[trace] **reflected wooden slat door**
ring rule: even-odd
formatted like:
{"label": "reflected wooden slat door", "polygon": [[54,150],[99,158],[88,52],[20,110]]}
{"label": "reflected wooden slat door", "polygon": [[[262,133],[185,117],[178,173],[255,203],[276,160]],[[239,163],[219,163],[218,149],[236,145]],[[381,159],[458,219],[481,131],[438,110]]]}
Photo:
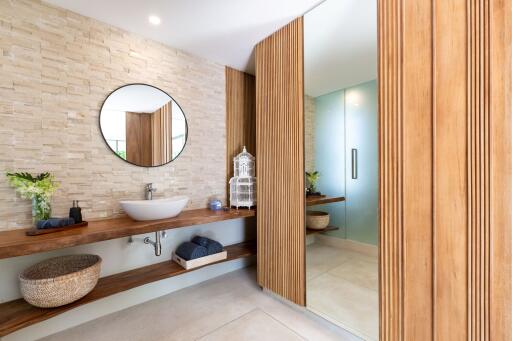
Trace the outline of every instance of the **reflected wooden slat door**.
{"label": "reflected wooden slat door", "polygon": [[300,17],[261,42],[256,47],[256,157],[258,184],[257,224],[258,238],[258,283],[263,287],[299,305],[305,305],[305,277],[304,164],[303,49],[303,21]]}
{"label": "reflected wooden slat door", "polygon": [[141,166],[149,167],[153,165],[152,158],[151,119],[151,115],[138,113],[126,112],[126,160],[134,164]]}
{"label": "reflected wooden slat door", "polygon": [[226,82],[226,128],[227,172],[228,194],[229,192],[229,181],[233,175],[233,158],[242,151],[243,146],[247,146],[247,151],[253,155],[256,155],[256,133],[255,112],[256,108],[255,103],[255,77],[246,73],[239,71],[227,66],[225,70]]}

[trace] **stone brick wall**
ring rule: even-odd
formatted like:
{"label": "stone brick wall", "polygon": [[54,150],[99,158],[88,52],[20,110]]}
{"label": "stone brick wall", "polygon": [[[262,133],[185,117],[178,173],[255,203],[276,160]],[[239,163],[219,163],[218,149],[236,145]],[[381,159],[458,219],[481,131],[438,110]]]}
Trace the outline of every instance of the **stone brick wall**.
{"label": "stone brick wall", "polygon": [[305,95],[304,104],[305,102],[305,165],[306,171],[310,172],[315,170],[315,106],[315,98]]}
{"label": "stone brick wall", "polygon": [[[225,89],[224,66],[202,59],[86,17],[36,1],[2,0],[0,4],[0,171],[52,172],[61,184],[53,200],[54,215],[66,215],[73,199],[80,200],[86,218],[91,219],[121,214],[118,200],[143,198],[143,184],[153,182],[158,189],[156,197],[183,194],[191,197],[189,208],[203,207],[213,195],[225,200],[225,134]],[[169,93],[180,104],[188,120],[189,134],[187,145],[178,159],[166,166],[147,169],[133,166],[119,159],[109,150],[100,134],[98,119],[101,104],[110,92],[122,85],[137,82],[152,84]],[[24,227],[31,224],[31,203],[17,196],[7,183],[4,175],[0,173],[0,230]]]}

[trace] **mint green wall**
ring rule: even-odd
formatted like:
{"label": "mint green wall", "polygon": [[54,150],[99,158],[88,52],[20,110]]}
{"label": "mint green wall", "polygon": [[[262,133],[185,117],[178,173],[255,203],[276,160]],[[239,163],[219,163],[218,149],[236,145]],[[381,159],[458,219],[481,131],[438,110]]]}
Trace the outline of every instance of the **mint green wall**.
{"label": "mint green wall", "polygon": [[[347,202],[318,206],[313,209],[328,211],[331,216],[331,225],[341,227],[339,231],[330,232],[329,235],[365,243],[376,245],[378,236],[378,143],[377,98],[377,84],[375,80],[352,87],[336,91],[316,98],[315,131],[315,168],[321,173],[318,188],[322,193],[331,196],[343,195],[347,198]],[[351,148],[358,148],[358,179],[351,180]]]}
{"label": "mint green wall", "polygon": [[[323,194],[330,196],[345,196],[345,117],[344,106],[345,96],[344,91],[337,91],[332,93],[317,97],[315,100],[315,164],[316,170],[320,172],[320,177],[317,188]],[[311,209],[325,211],[330,213],[330,225],[337,226],[343,228],[337,231],[331,232],[332,235],[345,239],[345,233],[343,227],[345,226],[345,204],[342,202],[317,206]]]}

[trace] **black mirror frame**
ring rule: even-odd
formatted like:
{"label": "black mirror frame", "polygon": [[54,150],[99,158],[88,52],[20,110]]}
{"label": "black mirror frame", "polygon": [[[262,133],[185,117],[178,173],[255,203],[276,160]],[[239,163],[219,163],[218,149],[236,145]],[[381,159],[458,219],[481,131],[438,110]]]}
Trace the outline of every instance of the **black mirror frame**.
{"label": "black mirror frame", "polygon": [[[186,116],[183,110],[177,101],[175,101],[173,97],[168,94],[168,93],[157,87],[149,84],[143,83],[130,83],[121,86],[110,92],[103,102],[100,109],[98,117],[98,125],[100,133],[108,149],[121,160],[134,166],[146,168],[155,168],[165,166],[169,164],[178,158],[182,154],[186,147],[188,140],[188,121]],[[175,158],[168,162],[160,165],[152,166],[145,166],[139,165],[124,159],[113,150],[108,143],[103,133],[101,126],[101,119],[102,111],[106,101],[112,94],[118,90],[131,85],[142,85],[151,87],[160,91],[167,95],[180,109],[184,117],[185,121],[185,142],[181,151],[177,154]]]}

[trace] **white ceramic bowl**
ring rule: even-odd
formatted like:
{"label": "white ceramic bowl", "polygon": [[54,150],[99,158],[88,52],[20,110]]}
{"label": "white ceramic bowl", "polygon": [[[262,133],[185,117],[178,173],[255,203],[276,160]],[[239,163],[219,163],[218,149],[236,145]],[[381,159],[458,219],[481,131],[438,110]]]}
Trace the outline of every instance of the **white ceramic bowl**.
{"label": "white ceramic bowl", "polygon": [[168,198],[151,200],[123,201],[120,202],[122,209],[133,219],[139,221],[157,220],[175,217],[184,209],[190,199],[185,196],[177,196]]}

